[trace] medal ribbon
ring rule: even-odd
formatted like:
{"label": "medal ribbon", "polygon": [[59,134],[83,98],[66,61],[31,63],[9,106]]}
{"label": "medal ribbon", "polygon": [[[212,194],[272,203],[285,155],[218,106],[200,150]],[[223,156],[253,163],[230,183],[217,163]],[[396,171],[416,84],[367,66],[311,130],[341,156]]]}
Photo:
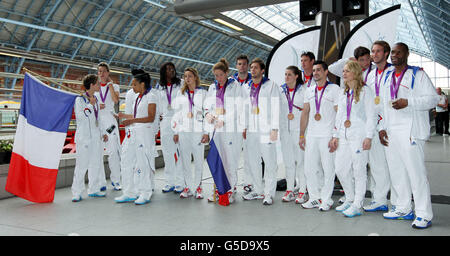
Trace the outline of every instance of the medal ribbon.
{"label": "medal ribbon", "polygon": [[100,92],[100,97],[102,101],[102,103],[105,103],[105,101],[109,91],[109,86],[107,86],[107,88],[104,96],[103,96],[101,88],[100,89],[99,94]]}
{"label": "medal ribbon", "polygon": [[168,105],[170,106],[171,104],[171,100],[172,90],[174,85],[171,85],[170,87],[170,91],[166,88],[168,87],[167,84],[165,89],[168,101]]}
{"label": "medal ribbon", "polygon": [[147,91],[145,92],[141,95],[138,96],[138,98],[136,98],[134,109],[134,118],[136,118],[137,110],[137,109],[139,105],[142,100],[142,98],[149,92]]}
{"label": "medal ribbon", "polygon": [[321,93],[319,101],[317,98],[318,90],[317,88],[318,86],[315,87],[315,97],[316,109],[316,113],[319,113],[320,109],[320,105],[321,103],[322,97],[326,88],[328,85],[328,81],[327,81],[323,88]]}
{"label": "medal ribbon", "polygon": [[251,89],[250,93],[251,103],[252,107],[258,107],[259,95],[260,90],[262,86],[262,80],[256,89],[253,85],[253,80],[250,85]]}
{"label": "medal ribbon", "polygon": [[223,108],[224,106],[224,96],[226,88],[228,84],[228,79],[224,84],[221,89],[218,82],[216,84],[216,108]]}
{"label": "medal ribbon", "polygon": [[382,72],[381,75],[380,79],[378,81],[378,68],[376,68],[375,77],[375,88],[376,96],[379,96],[379,90],[381,83],[382,77],[386,68],[388,67],[387,63],[384,67]]}
{"label": "medal ribbon", "polygon": [[292,113],[293,109],[294,101],[295,94],[297,90],[299,85],[296,85],[292,96],[292,99],[291,99],[289,91],[289,89],[285,83],[286,87],[286,91],[285,92],[288,103],[289,113]]}
{"label": "medal ribbon", "polygon": [[[94,106],[93,104],[94,114],[97,122],[98,120],[98,101],[96,96],[94,94],[94,96],[96,100],[96,104]],[[87,91],[86,94],[89,100],[90,96],[88,92]]]}
{"label": "medal ribbon", "polygon": [[[352,104],[354,96],[354,89],[353,91],[352,89],[350,94],[348,90],[347,93],[347,98],[346,102],[347,112],[347,119],[345,120],[350,120],[350,116],[352,107]],[[351,97],[350,99],[350,95],[351,93]]]}
{"label": "medal ribbon", "polygon": [[189,107],[189,112],[192,112],[193,100],[195,92],[195,88],[192,96],[191,98],[190,91],[186,92],[188,93]]}
{"label": "medal ribbon", "polygon": [[403,77],[408,68],[408,66],[406,66],[402,71],[400,75],[400,76],[396,82],[395,79],[395,71],[392,72],[392,76],[390,88],[391,98],[391,100],[393,100],[397,98],[399,89],[400,88],[400,84]]}

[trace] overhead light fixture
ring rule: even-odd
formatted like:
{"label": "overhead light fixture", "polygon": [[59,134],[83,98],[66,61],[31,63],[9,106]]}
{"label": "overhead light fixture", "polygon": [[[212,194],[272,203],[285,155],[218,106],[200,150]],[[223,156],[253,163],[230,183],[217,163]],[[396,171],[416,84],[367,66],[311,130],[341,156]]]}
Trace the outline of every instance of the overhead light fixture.
{"label": "overhead light fixture", "polygon": [[0,55],[9,56],[10,57],[14,57],[21,58],[22,56],[10,53],[2,52],[0,52]]}
{"label": "overhead light fixture", "polygon": [[228,22],[218,18],[212,20],[214,20],[214,21],[226,26],[235,30],[239,31],[243,31],[243,29],[239,27]]}
{"label": "overhead light fixture", "polygon": [[113,73],[124,74],[124,72],[116,70],[112,70],[112,69],[109,71]]}

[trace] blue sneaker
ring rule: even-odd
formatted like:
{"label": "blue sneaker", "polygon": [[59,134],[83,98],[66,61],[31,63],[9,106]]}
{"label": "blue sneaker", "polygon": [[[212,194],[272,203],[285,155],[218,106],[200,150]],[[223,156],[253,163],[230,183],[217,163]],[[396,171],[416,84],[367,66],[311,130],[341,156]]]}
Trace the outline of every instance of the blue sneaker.
{"label": "blue sneaker", "polygon": [[416,217],[412,224],[412,227],[418,229],[425,229],[431,226],[432,224],[431,220],[424,219],[420,217]]}
{"label": "blue sneaker", "polygon": [[383,216],[385,219],[398,220],[413,220],[414,218],[414,213],[412,210],[407,213],[396,210],[394,206],[389,212],[383,214]]}
{"label": "blue sneaker", "polygon": [[103,191],[101,192],[106,191],[107,187],[106,189],[106,186],[104,186],[100,188],[100,191]]}
{"label": "blue sneaker", "polygon": [[367,212],[387,211],[388,211],[388,206],[385,204],[379,203],[375,201],[371,201],[369,204],[369,205],[363,207],[364,211]]}
{"label": "blue sneaker", "polygon": [[106,193],[104,192],[99,191],[99,192],[88,194],[89,197],[105,197],[106,195]]}
{"label": "blue sneaker", "polygon": [[120,191],[122,189],[119,183],[113,183],[112,181],[111,185],[112,184],[114,190],[116,191]]}
{"label": "blue sneaker", "polygon": [[162,190],[163,193],[166,193],[171,192],[175,190],[175,186],[166,185]]}
{"label": "blue sneaker", "polygon": [[180,186],[176,186],[174,190],[175,193],[179,193],[183,192],[184,188],[185,187]]}
{"label": "blue sneaker", "polygon": [[114,199],[116,203],[121,203],[132,202],[136,200],[138,198],[134,197],[129,197],[125,195],[121,195],[123,196],[117,197]]}

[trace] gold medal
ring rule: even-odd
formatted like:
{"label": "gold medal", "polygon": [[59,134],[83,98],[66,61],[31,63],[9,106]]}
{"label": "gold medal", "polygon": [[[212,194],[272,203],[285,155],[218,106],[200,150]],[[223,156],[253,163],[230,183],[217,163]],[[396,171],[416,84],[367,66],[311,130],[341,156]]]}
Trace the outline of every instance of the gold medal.
{"label": "gold medal", "polygon": [[289,120],[293,120],[294,118],[294,114],[293,113],[289,113],[287,117],[288,117]]}
{"label": "gold medal", "polygon": [[225,113],[225,109],[223,108],[216,108],[216,114],[219,115],[224,115]]}
{"label": "gold medal", "polygon": [[256,115],[260,114],[259,113],[259,107],[255,107],[252,109],[252,113]]}
{"label": "gold medal", "polygon": [[380,102],[380,97],[378,96],[376,96],[374,100],[374,101],[377,106]]}
{"label": "gold medal", "polygon": [[187,117],[191,119],[192,117],[193,119],[193,113],[192,112],[188,112]]}
{"label": "gold medal", "polygon": [[172,110],[172,108],[170,104],[169,104],[167,108],[168,110]]}
{"label": "gold medal", "polygon": [[318,121],[321,119],[321,115],[318,113],[316,113],[314,117],[315,120]]}
{"label": "gold medal", "polygon": [[348,128],[351,126],[351,121],[350,120],[346,120],[344,123],[344,125],[347,129]]}

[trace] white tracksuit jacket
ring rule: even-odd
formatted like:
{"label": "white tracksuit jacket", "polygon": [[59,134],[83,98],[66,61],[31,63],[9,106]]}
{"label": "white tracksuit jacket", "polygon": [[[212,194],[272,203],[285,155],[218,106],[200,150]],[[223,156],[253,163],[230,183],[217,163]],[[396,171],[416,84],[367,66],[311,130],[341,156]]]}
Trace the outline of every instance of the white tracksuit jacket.
{"label": "white tracksuit jacket", "polygon": [[406,72],[400,84],[397,98],[404,98],[408,100],[408,107],[398,110],[393,109],[389,102],[391,100],[390,89],[393,71],[389,74],[383,83],[382,90],[383,105],[381,115],[383,119],[380,123],[379,130],[386,130],[389,140],[389,144],[386,148],[386,157],[388,162],[393,191],[397,197],[395,201],[391,199],[391,202],[398,210],[406,212],[412,209],[411,198],[411,193],[414,199],[415,211],[416,216],[431,220],[433,216],[431,205],[430,191],[424,157],[424,148],[425,140],[429,138],[430,132],[429,110],[436,106],[439,98],[431,81],[427,75],[423,70],[418,70],[414,76],[413,68],[409,68]]}

